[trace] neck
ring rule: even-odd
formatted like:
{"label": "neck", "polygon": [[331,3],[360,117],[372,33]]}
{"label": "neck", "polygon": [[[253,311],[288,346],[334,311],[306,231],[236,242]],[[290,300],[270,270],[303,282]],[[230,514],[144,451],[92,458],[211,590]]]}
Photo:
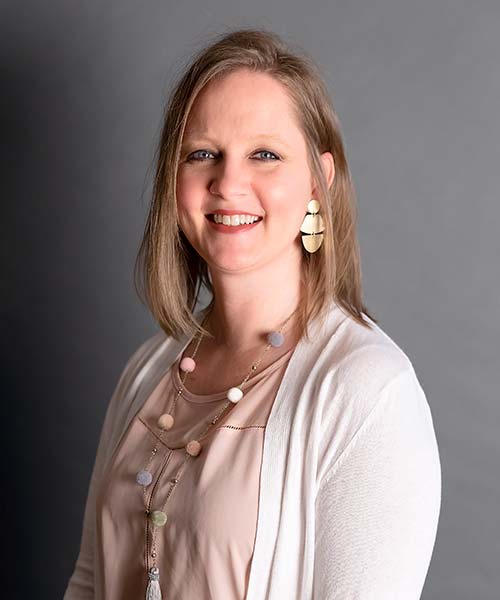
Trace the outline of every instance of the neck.
{"label": "neck", "polygon": [[[214,305],[205,327],[214,337],[214,342],[232,351],[240,351],[261,346],[268,333],[277,330],[298,306],[300,297],[300,280],[301,258],[294,250],[289,253],[257,269],[243,273],[232,273],[210,270],[214,294]],[[284,333],[290,335],[297,320],[296,313],[287,324]]]}

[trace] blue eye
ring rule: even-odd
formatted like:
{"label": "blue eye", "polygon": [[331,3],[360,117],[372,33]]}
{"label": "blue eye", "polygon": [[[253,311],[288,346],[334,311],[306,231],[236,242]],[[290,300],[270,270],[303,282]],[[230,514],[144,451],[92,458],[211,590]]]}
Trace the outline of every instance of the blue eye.
{"label": "blue eye", "polygon": [[195,161],[203,161],[206,156],[199,158],[201,157],[196,157],[194,156],[200,153],[204,153],[205,155],[209,154],[207,155],[213,154],[207,150],[197,150],[189,155],[187,158],[188,161],[194,160]]}
{"label": "blue eye", "polygon": [[263,159],[263,160],[268,161],[279,160],[279,157],[275,154],[274,153],[267,150],[259,150],[261,151],[257,151],[256,154],[265,154],[270,155],[275,158],[270,158],[268,157]]}

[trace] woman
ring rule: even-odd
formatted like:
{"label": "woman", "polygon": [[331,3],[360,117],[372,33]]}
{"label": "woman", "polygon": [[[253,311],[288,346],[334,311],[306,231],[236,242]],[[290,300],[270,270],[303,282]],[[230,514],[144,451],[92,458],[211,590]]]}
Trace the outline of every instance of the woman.
{"label": "woman", "polygon": [[[249,29],[230,32],[200,53],[180,79],[169,100],[159,151],[153,199],[137,266],[146,301],[162,330],[140,347],[127,363],[108,407],[89,490],[80,553],[65,595],[66,600],[101,598],[233,599],[419,599],[434,546],[441,500],[440,462],[429,405],[408,356],[378,325],[362,304],[359,255],[355,227],[355,201],[338,122],[325,86],[310,60],[287,48],[275,34]],[[199,310],[202,286],[210,292],[209,305]]]}

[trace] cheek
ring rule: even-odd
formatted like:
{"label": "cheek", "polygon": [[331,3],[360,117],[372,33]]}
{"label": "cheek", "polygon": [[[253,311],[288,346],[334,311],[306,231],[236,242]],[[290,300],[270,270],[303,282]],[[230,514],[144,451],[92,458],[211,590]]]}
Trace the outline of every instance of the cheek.
{"label": "cheek", "polygon": [[308,176],[301,173],[299,168],[299,171],[288,170],[273,181],[266,187],[263,196],[266,200],[265,211],[272,215],[279,216],[283,223],[290,223],[292,227],[300,226],[306,211],[307,202],[309,201],[308,193],[310,192]]}
{"label": "cheek", "polygon": [[195,230],[197,221],[201,218],[202,213],[200,209],[204,198],[204,182],[200,181],[200,178],[194,177],[192,174],[188,175],[179,170],[176,186],[177,209],[180,227],[189,238],[190,236],[190,230]]}
{"label": "cheek", "polygon": [[177,204],[179,212],[189,211],[196,205],[199,194],[200,185],[194,177],[185,175],[180,169],[177,178],[176,186],[177,192]]}

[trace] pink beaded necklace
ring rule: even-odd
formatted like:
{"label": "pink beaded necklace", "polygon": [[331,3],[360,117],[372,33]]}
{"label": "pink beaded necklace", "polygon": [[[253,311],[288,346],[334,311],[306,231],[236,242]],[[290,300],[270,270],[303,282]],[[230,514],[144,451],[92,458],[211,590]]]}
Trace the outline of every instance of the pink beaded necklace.
{"label": "pink beaded necklace", "polygon": [[[244,396],[242,388],[256,370],[271,347],[279,347],[283,345],[284,339],[283,332],[286,326],[296,311],[294,311],[285,321],[279,329],[268,334],[266,346],[256,362],[252,364],[247,375],[239,385],[229,389],[226,394],[227,400],[222,407],[196,439],[191,439],[185,447],[185,457],[176,474],[170,481],[170,487],[167,493],[166,499],[161,509],[150,510],[147,500],[147,487],[154,481],[150,466],[159,448],[159,442],[164,434],[173,427],[176,401],[185,389],[184,385],[188,374],[194,371],[196,367],[195,357],[199,349],[204,333],[200,333],[191,357],[183,357],[179,366],[184,375],[180,379],[181,385],[176,394],[174,394],[167,411],[158,418],[157,425],[159,430],[158,437],[145,466],[136,475],[136,481],[143,489],[143,499],[146,517],[152,529],[151,546],[148,550],[147,527],[146,534],[147,564],[150,558],[152,565],[147,570],[148,582],[146,592],[146,600],[162,600],[160,585],[160,573],[157,563],[156,534],[159,529],[166,525],[168,517],[165,510],[171,496],[178,484],[189,460],[198,456],[202,449],[201,441],[205,438],[218,421],[236,405]],[[207,317],[206,315],[201,325],[203,325]]]}

